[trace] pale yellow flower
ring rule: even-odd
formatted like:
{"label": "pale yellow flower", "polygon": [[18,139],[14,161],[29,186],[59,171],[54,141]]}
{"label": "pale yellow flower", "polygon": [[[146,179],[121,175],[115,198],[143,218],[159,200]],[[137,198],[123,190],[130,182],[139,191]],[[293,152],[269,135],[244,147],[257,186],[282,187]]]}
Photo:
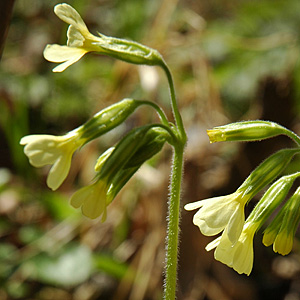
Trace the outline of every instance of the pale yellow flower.
{"label": "pale yellow flower", "polygon": [[53,62],[62,63],[53,69],[53,72],[62,72],[71,65],[78,61],[82,56],[88,52],[93,51],[98,51],[102,50],[95,44],[99,43],[103,43],[102,37],[97,37],[90,33],[86,25],[79,14],[74,8],[67,4],[60,4],[55,6],[54,11],[57,16],[62,20],[68,24],[70,24],[67,34],[68,39],[67,46],[63,46],[55,44],[51,45],[47,45],[44,51],[44,57],[49,61]]}
{"label": "pale yellow flower", "polygon": [[53,165],[50,170],[47,179],[47,184],[52,190],[56,190],[63,182],[68,174],[70,167],[73,153],[85,142],[79,138],[77,131],[73,131],[63,136],[43,135],[29,135],[22,138],[20,142],[21,145],[25,145],[24,152],[27,156],[31,164],[36,167],[41,167],[47,165]]}
{"label": "pale yellow flower", "polygon": [[215,235],[227,228],[227,233],[230,240],[233,243],[237,241],[241,233],[244,223],[245,219],[244,212],[244,207],[249,199],[250,195],[244,195],[243,191],[236,191],[235,193],[225,196],[217,197],[199,201],[197,202],[187,204],[184,208],[187,210],[192,210],[200,208],[198,212],[194,216],[193,223],[198,226],[201,232],[205,235],[210,236]]}
{"label": "pale yellow flower", "polygon": [[75,208],[81,207],[82,212],[85,216],[89,218],[94,219],[102,215],[102,221],[106,220],[106,209],[107,205],[111,202],[108,198],[107,195],[108,186],[105,180],[99,180],[91,185],[83,187],[73,194],[70,201],[71,205]]}
{"label": "pale yellow flower", "polygon": [[44,51],[44,56],[48,61],[62,63],[53,69],[54,72],[61,72],[71,65],[78,61],[85,54],[92,51],[107,55],[130,63],[136,64],[157,65],[164,66],[165,64],[161,56],[158,51],[133,41],[111,37],[98,33],[99,37],[90,33],[83,20],[74,8],[67,4],[60,4],[55,6],[54,11],[59,18],[70,25],[67,32],[67,46],[55,45],[47,45]]}
{"label": "pale yellow flower", "polygon": [[227,230],[224,231],[221,237],[218,238],[207,245],[206,250],[209,251],[216,247],[214,254],[215,259],[223,263],[232,268],[240,274],[244,273],[248,275],[251,273],[253,266],[254,253],[253,252],[253,238],[255,233],[257,229],[257,223],[245,223],[241,234],[237,242],[234,244],[230,241],[227,234]]}

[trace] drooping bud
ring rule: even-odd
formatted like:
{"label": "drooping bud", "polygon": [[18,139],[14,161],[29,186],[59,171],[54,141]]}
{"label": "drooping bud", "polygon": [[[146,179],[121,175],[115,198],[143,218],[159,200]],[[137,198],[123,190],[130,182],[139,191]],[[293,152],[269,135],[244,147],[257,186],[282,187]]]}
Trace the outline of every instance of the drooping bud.
{"label": "drooping bud", "polygon": [[[156,128],[156,125],[147,125],[142,127],[136,128],[132,130],[117,144],[115,148],[109,156],[105,161],[101,168],[99,172],[99,178],[108,178],[109,183],[121,169],[126,168],[134,167],[140,165],[160,150],[162,146],[159,140],[159,136],[167,136],[164,130],[161,131]],[[150,147],[146,147],[147,143]]]}
{"label": "drooping bud", "polygon": [[112,201],[119,192],[128,181],[138,170],[142,165],[144,163],[151,158],[161,150],[164,144],[168,138],[168,134],[161,128],[156,127],[149,129],[146,134],[140,145],[138,145],[137,150],[128,161],[121,170],[119,170],[110,183],[110,187],[107,196]]}
{"label": "drooping bud", "polygon": [[277,123],[265,121],[246,121],[244,122],[238,122],[216,127],[210,130],[206,130],[208,135],[211,143],[225,141],[258,141],[276,136],[287,133],[287,129],[282,126],[278,125]]}
{"label": "drooping bud", "polygon": [[300,218],[300,186],[288,200],[267,228],[264,233],[263,240],[263,244],[266,246],[270,246],[272,243],[274,252],[277,252],[282,255],[287,255],[292,249],[295,233],[299,224]]}

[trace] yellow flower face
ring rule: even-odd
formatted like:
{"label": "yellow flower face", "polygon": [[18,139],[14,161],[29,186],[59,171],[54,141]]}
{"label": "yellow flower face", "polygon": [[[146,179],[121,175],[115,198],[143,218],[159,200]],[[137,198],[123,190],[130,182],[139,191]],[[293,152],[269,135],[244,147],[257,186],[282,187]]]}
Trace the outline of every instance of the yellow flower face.
{"label": "yellow flower face", "polygon": [[44,56],[48,61],[60,63],[63,62],[63,63],[54,68],[52,72],[62,72],[68,67],[76,62],[86,53],[92,51],[99,51],[99,47],[95,47],[94,43],[101,42],[102,39],[91,34],[86,26],[84,22],[76,10],[69,5],[65,4],[56,5],[54,11],[59,18],[65,22],[70,25],[68,29],[67,36],[68,37],[67,46],[63,46],[55,44],[53,45],[47,45],[44,51]]}
{"label": "yellow flower face", "polygon": [[232,244],[227,235],[227,230],[225,230],[221,237],[218,238],[206,246],[206,251],[212,250],[215,246],[216,248],[214,255],[215,259],[223,263],[232,268],[240,274],[244,273],[248,275],[250,274],[253,266],[253,238],[257,228],[254,224],[246,223],[240,236],[238,240],[235,244]]}
{"label": "yellow flower face", "polygon": [[193,223],[198,226],[201,232],[205,235],[210,236],[215,235],[219,233],[227,227],[227,233],[230,240],[233,243],[237,241],[241,233],[244,223],[245,218],[244,213],[244,208],[246,201],[247,203],[248,198],[243,196],[242,192],[236,192],[230,195],[218,197],[199,201],[194,203],[187,204],[185,207],[186,210],[200,209],[194,216]]}
{"label": "yellow flower face", "polygon": [[102,215],[102,221],[105,221],[106,217],[107,198],[106,196],[108,187],[105,181],[100,180],[95,183],[89,186],[84,187],[77,191],[71,198],[70,202],[73,207],[77,208],[81,207],[82,212],[85,216],[89,218],[94,219]]}
{"label": "yellow flower face", "polygon": [[47,179],[47,184],[52,190],[56,190],[62,183],[66,177],[69,171],[71,162],[72,156],[76,149],[81,146],[82,141],[78,138],[77,134],[73,132],[64,136],[42,135],[31,135],[23,137],[20,142],[21,145],[25,145],[24,152],[29,159],[31,164],[36,167],[41,167],[47,165],[53,165],[49,172]]}

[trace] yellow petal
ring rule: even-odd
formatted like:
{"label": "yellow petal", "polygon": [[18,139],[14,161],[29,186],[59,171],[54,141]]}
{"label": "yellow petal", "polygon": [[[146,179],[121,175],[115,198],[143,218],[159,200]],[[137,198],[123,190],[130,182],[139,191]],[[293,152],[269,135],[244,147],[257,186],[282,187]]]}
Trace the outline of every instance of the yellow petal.
{"label": "yellow petal", "polygon": [[229,220],[227,230],[228,237],[230,241],[234,244],[239,238],[241,234],[244,224],[245,220],[244,209],[244,205],[238,203],[236,207],[236,209]]}
{"label": "yellow petal", "polygon": [[86,53],[87,53],[87,50],[80,48],[71,47],[58,45],[56,44],[52,44],[54,45],[47,45],[43,53],[46,60],[53,62],[62,62],[67,61],[68,65],[67,67],[71,64],[75,63],[77,61]]}
{"label": "yellow petal", "polygon": [[71,199],[71,205],[76,208],[81,207],[82,212],[85,216],[89,218],[94,219],[98,217],[103,214],[104,219],[106,216],[106,197],[107,187],[104,181],[99,181],[91,185],[83,188],[82,188],[73,195]]}
{"label": "yellow petal", "polygon": [[266,246],[268,247],[269,246],[274,243],[275,239],[277,235],[277,231],[273,230],[269,231],[267,231],[264,233],[262,243]]}
{"label": "yellow petal", "polygon": [[36,167],[41,167],[47,165],[53,165],[49,173],[47,180],[47,184],[51,189],[55,190],[59,187],[66,177],[69,171],[71,163],[72,156],[76,149],[81,146],[84,140],[80,139],[79,136],[78,130],[75,130],[63,136],[43,135],[34,135],[26,136],[21,139],[20,144],[25,145],[24,150],[25,153],[28,157],[31,164]]}
{"label": "yellow petal", "polygon": [[79,208],[83,203],[88,196],[89,198],[90,192],[90,186],[87,186],[82,188],[73,194],[70,200],[70,204],[75,208]]}
{"label": "yellow petal", "polygon": [[215,259],[229,266],[230,267],[232,267],[233,261],[234,249],[232,246],[232,244],[227,235],[226,229],[220,238],[219,243],[214,253],[214,255]]}
{"label": "yellow petal", "polygon": [[204,199],[206,200],[201,200],[199,201],[186,204],[184,207],[185,210],[189,211],[200,208],[201,207],[211,199]]}
{"label": "yellow petal", "polygon": [[81,31],[84,36],[84,33],[88,32],[88,30],[84,22],[79,14],[74,8],[69,5],[64,3],[65,4],[60,4],[55,6],[54,11],[57,16],[62,20],[67,23],[74,26],[80,31]]}
{"label": "yellow petal", "polygon": [[64,181],[68,174],[70,169],[72,156],[73,152],[72,153],[66,154],[58,159],[54,164],[50,170],[47,179],[47,186],[53,190],[56,190],[62,183]]}
{"label": "yellow petal", "polygon": [[249,276],[252,270],[253,266],[253,237],[248,237],[244,243],[242,243],[238,242],[234,253],[232,268],[235,270],[240,274],[244,274],[243,273]]}
{"label": "yellow petal", "polygon": [[221,238],[221,236],[217,238],[211,242],[205,247],[206,251],[210,251],[218,246],[220,242]]}
{"label": "yellow petal", "polygon": [[81,32],[77,30],[78,29],[73,26],[74,25],[70,25],[67,32],[68,41],[67,42],[67,46],[72,47],[82,47],[84,44],[85,38],[81,33]]}
{"label": "yellow petal", "polygon": [[60,155],[62,154],[60,149],[58,147],[59,143],[60,143],[66,139],[50,135],[32,135],[21,138],[20,144],[25,145],[24,152],[28,157],[31,164],[36,167],[40,167],[49,164],[53,164]]}

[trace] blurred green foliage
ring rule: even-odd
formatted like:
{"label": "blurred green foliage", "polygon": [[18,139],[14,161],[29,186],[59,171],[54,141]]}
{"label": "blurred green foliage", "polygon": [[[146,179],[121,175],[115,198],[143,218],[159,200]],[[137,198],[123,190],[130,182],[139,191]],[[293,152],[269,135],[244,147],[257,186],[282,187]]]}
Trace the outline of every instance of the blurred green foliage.
{"label": "blurred green foliage", "polygon": [[[299,38],[300,16],[300,2],[296,0],[281,1],[247,1],[242,5],[237,5],[227,17],[211,22],[208,27],[203,40],[203,46],[213,65],[213,73],[220,87],[221,94],[227,109],[237,118],[246,113],[257,94],[260,85],[267,77],[283,80],[292,75],[293,81],[293,89],[297,99],[300,95],[299,59],[300,47]],[[299,100],[295,103],[299,110]]]}

